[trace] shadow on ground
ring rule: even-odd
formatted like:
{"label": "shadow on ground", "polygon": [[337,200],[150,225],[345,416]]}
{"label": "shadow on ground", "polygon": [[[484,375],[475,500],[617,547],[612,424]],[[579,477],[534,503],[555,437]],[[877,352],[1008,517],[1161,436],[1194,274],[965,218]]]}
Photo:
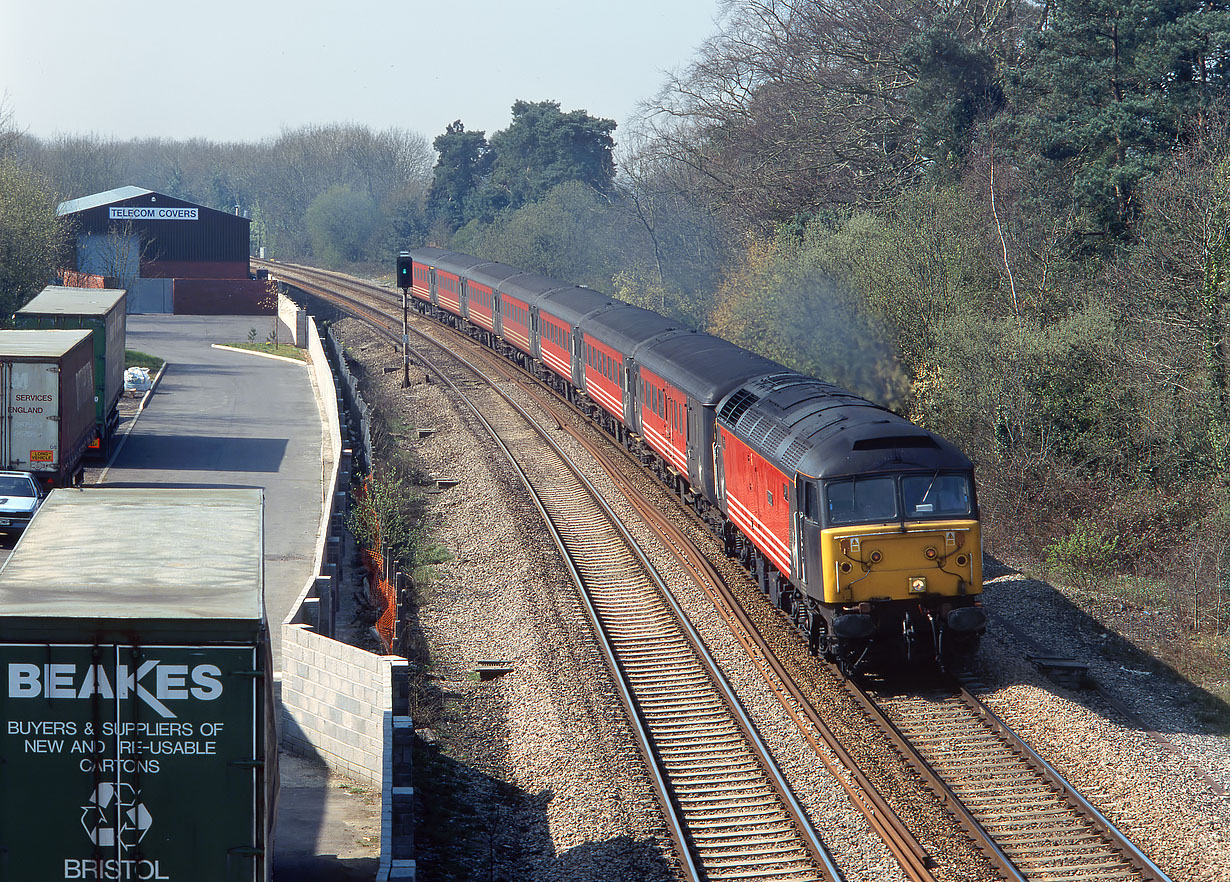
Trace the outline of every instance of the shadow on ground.
{"label": "shadow on ground", "polygon": [[[990,615],[987,639],[1003,640],[1025,656],[1049,656],[1067,658],[1088,665],[1091,684],[1097,683],[1122,701],[1153,730],[1169,734],[1230,735],[1230,704],[1188,679],[1148,647],[1099,620],[1068,598],[1060,589],[1040,579],[1029,578],[988,555],[984,561],[985,584],[983,602]],[[1103,716],[1107,707],[1092,688],[1060,686],[1043,677],[1041,684]],[[1141,613],[1124,602],[1108,600],[1110,618]],[[1163,643],[1167,638],[1165,619],[1158,616],[1146,626],[1158,628],[1155,639]]]}

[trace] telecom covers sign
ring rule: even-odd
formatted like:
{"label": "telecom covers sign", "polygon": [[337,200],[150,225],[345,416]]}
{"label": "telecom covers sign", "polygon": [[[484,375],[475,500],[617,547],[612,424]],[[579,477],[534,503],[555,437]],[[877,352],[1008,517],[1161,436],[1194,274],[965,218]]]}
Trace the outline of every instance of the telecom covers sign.
{"label": "telecom covers sign", "polygon": [[151,647],[75,645],[3,645],[0,650],[3,675],[2,732],[0,736],[0,880],[253,880],[260,862],[252,854],[256,839],[255,650],[249,647]]}
{"label": "telecom covers sign", "polygon": [[109,220],[159,220],[192,221],[198,220],[198,209],[182,207],[113,207],[109,211]]}

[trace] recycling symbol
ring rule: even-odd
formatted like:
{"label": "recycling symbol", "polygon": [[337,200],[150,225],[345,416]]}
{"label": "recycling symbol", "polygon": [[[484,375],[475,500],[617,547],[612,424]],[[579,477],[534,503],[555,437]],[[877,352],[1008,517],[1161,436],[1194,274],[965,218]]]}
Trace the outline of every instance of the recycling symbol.
{"label": "recycling symbol", "polygon": [[153,822],[149,812],[139,800],[139,793],[129,784],[100,783],[91,795],[86,805],[82,806],[82,824],[93,843],[100,847],[114,847],[117,843],[124,850],[137,846]]}

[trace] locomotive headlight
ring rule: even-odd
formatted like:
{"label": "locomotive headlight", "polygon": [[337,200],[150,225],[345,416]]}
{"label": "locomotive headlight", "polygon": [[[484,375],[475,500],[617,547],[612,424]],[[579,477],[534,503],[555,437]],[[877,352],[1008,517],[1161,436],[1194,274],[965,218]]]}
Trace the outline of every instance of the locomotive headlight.
{"label": "locomotive headlight", "polygon": [[911,577],[909,581],[909,589],[910,593],[926,593],[927,587],[927,581],[925,577]]}

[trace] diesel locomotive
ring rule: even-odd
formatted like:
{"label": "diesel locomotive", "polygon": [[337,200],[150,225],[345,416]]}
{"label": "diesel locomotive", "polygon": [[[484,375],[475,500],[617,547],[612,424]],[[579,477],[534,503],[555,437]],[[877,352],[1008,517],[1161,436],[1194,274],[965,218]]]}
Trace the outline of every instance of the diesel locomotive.
{"label": "diesel locomotive", "polygon": [[952,444],[880,406],[708,334],[684,328],[668,318],[583,287],[459,253],[428,247],[399,254],[397,280],[419,311],[464,330],[531,370],[585,409],[669,483],[722,535],[728,552],[744,561],[766,593],[806,635],[812,651],[836,661],[846,673],[897,666],[953,665],[976,650],[987,620],[978,600],[982,587],[979,515],[971,461]]}

